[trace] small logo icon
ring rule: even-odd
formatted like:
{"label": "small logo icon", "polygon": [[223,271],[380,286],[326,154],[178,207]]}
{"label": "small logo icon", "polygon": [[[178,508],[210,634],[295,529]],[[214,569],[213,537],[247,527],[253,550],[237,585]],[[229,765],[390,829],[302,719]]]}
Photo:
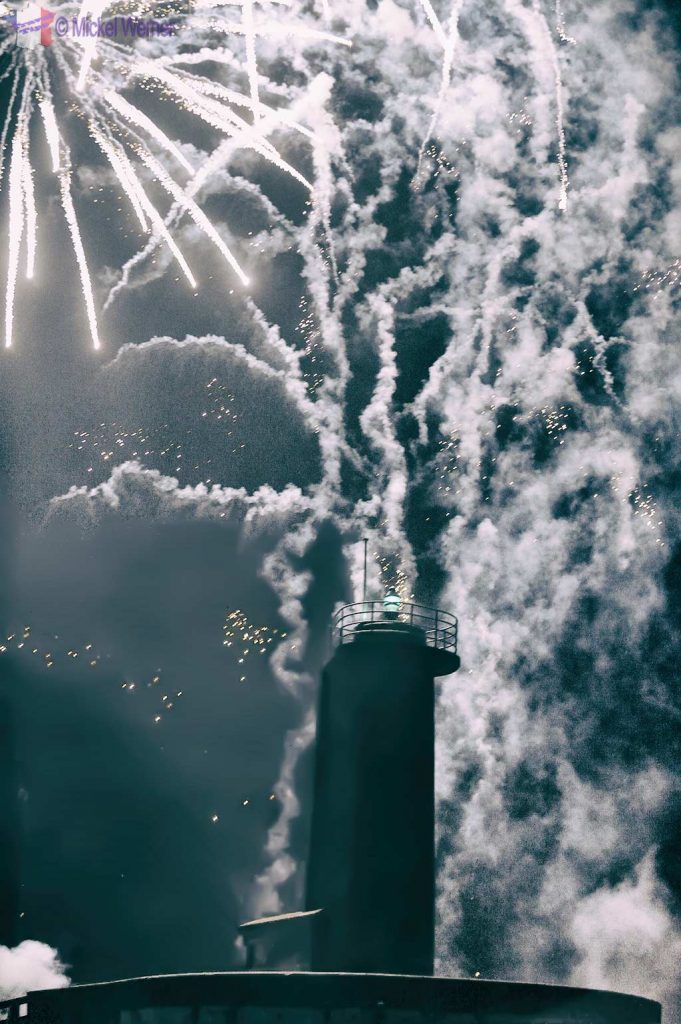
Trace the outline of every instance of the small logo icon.
{"label": "small logo icon", "polygon": [[16,33],[16,43],[23,48],[33,48],[39,45],[48,46],[52,44],[52,24],[55,16],[53,12],[27,0],[9,11],[6,5],[1,5],[0,14],[9,21]]}

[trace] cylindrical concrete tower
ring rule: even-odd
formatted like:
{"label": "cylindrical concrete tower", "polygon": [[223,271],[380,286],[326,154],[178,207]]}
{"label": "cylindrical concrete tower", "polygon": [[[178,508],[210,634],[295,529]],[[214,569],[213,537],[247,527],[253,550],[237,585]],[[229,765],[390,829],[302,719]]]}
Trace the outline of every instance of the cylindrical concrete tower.
{"label": "cylindrical concrete tower", "polygon": [[316,920],[311,966],[313,970],[416,974],[433,973],[434,910],[434,677],[451,673],[459,667],[456,618],[446,613],[402,602],[392,593],[383,602],[366,602],[345,606],[334,619],[334,654],[323,671],[318,714],[314,798],[307,880],[307,908],[321,910]]}

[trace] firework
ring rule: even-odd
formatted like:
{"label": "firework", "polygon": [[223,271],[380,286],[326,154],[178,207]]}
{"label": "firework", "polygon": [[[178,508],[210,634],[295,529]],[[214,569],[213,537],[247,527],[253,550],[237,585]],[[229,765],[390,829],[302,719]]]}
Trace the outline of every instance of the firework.
{"label": "firework", "polygon": [[[185,213],[216,248],[230,271],[245,287],[249,280],[238,258],[199,205],[198,194],[213,174],[224,170],[237,149],[251,149],[313,192],[313,185],[279,153],[268,135],[282,127],[302,133],[314,148],[315,134],[284,111],[264,104],[260,98],[257,40],[263,34],[301,41],[348,42],[290,18],[281,25],[255,7],[253,0],[242,2],[240,20],[211,0],[200,0],[169,25],[170,35],[182,32],[182,52],[160,36],[142,49],[137,38],[74,33],[73,26],[89,21],[141,18],[149,12],[144,4],[83,0],[79,10],[71,3],[58,4],[48,21],[58,29],[50,46],[38,45],[40,25],[21,24],[16,14],[0,17],[0,79],[11,79],[9,106],[0,138],[0,180],[6,163],[9,210],[5,327],[5,347],[13,345],[15,303],[22,248],[26,249],[26,278],[33,277],[38,230],[32,157],[32,124],[38,118],[47,141],[51,172],[56,176],[59,197],[72,242],[93,348],[100,348],[96,301],[73,194],[73,163],[63,115],[75,113],[106,160],[148,242],[131,264],[136,265],[160,244],[167,246],[193,291],[198,281],[170,232]],[[197,172],[178,141],[169,137],[129,94],[134,90],[136,95],[144,91],[192,116],[226,138]],[[196,63],[246,73],[250,95],[230,89],[195,70]],[[150,189],[159,185],[173,203],[169,213],[162,212],[150,198]],[[16,45],[26,37],[30,45]]]}

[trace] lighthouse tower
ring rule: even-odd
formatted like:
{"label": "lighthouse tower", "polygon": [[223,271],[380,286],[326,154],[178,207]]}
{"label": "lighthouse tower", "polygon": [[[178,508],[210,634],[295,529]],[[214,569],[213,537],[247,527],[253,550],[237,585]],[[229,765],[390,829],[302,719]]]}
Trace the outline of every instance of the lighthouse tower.
{"label": "lighthouse tower", "polygon": [[313,813],[307,876],[307,910],[318,910],[310,966],[316,970],[430,975],[433,969],[434,903],[434,678],[458,670],[457,621],[451,614],[403,602],[393,591],[384,600],[347,605],[336,615],[333,625],[334,652],[323,672],[319,699]]}
{"label": "lighthouse tower", "polygon": [[313,808],[305,909],[243,923],[239,928],[247,950],[247,970],[147,977],[40,992],[0,1004],[7,1024],[123,1024],[140,1020],[153,1024],[191,1021],[197,1024],[661,1024],[660,1004],[641,997],[562,986],[433,976],[434,836],[434,679],[458,670],[457,620],[448,613],[402,602],[394,592],[381,601],[347,605],[333,619],[333,653],[323,672],[319,699]]}

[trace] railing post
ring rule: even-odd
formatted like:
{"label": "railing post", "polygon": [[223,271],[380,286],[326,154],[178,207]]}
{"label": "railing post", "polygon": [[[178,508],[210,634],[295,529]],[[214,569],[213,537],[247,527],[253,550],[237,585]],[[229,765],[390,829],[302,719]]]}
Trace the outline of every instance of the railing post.
{"label": "railing post", "polygon": [[436,607],[435,612],[435,617],[434,640],[434,645],[436,648],[439,646],[438,639],[438,610]]}

